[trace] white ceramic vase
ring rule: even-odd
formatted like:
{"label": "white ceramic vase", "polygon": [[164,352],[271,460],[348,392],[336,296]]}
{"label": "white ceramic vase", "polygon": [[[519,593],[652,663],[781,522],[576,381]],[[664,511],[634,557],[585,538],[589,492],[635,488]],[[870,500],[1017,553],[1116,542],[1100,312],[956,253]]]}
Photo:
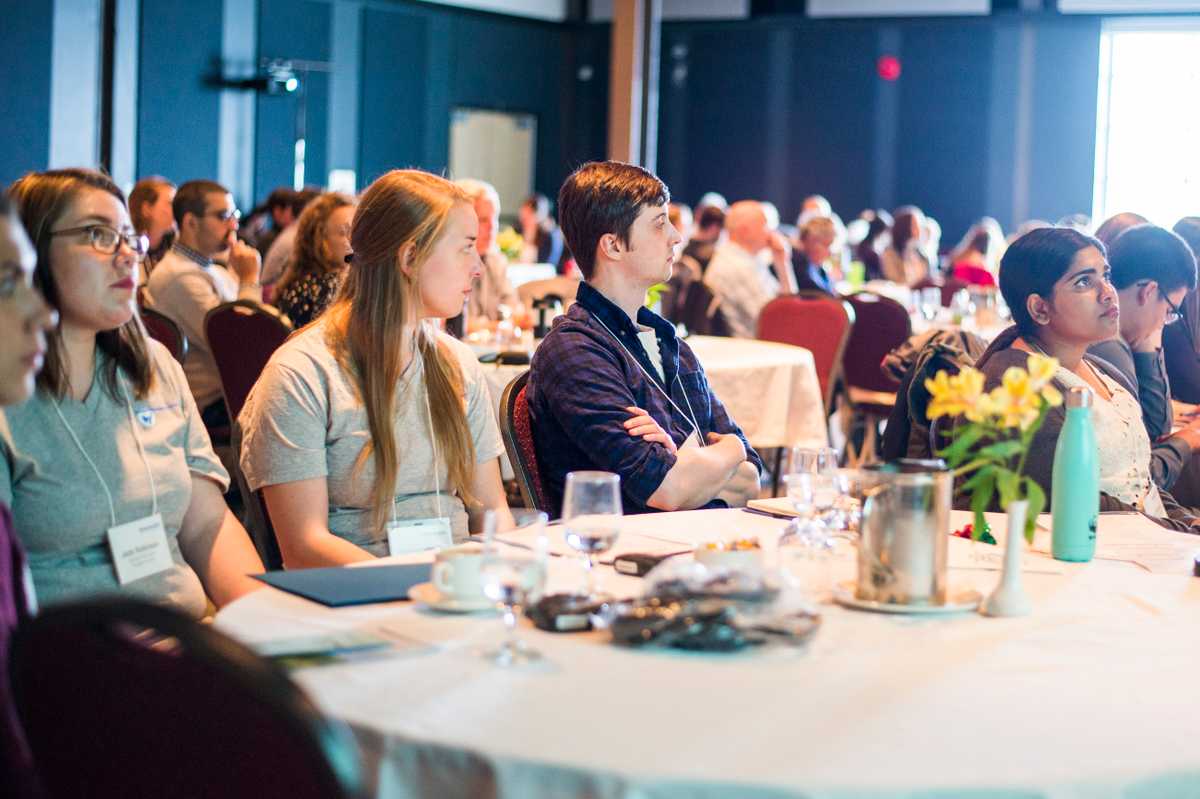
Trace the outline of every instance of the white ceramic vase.
{"label": "white ceramic vase", "polygon": [[1004,561],[1000,583],[984,602],[983,614],[996,617],[1008,617],[1028,615],[1033,608],[1023,586],[1022,573],[1022,552],[1024,548],[1024,530],[1028,508],[1028,500],[1019,500],[1011,503],[1006,509],[1007,519],[1007,532]]}

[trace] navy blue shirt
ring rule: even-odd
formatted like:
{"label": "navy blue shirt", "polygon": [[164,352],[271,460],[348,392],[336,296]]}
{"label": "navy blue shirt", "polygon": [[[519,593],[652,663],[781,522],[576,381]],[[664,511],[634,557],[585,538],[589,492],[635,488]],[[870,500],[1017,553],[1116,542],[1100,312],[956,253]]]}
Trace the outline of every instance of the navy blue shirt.
{"label": "navy blue shirt", "polygon": [[[585,282],[580,284],[575,304],[558,320],[534,354],[527,392],[539,470],[556,515],[560,513],[566,473],[579,470],[601,470],[620,474],[625,514],[654,511],[646,503],[678,459],[665,446],[630,436],[622,424],[631,417],[626,408],[633,405],[647,411],[680,447],[692,431],[694,414],[701,444],[709,432],[737,435],[743,442],[749,459],[762,473],[762,463],[720,401],[711,393],[702,367],[686,343],[676,337],[673,325],[645,308],[639,309],[637,323],[655,331],[663,363],[664,378],[659,376],[637,337],[637,330],[625,312]],[[726,507],[723,501],[714,499],[703,507]]]}

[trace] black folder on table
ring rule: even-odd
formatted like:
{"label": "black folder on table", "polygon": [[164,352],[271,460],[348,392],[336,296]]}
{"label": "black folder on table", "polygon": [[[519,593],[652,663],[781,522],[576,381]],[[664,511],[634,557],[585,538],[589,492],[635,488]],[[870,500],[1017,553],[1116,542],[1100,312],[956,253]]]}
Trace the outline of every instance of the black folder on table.
{"label": "black folder on table", "polygon": [[411,587],[430,579],[431,563],[419,563],[361,567],[337,567],[267,572],[253,577],[274,587],[330,607],[335,607],[405,600]]}

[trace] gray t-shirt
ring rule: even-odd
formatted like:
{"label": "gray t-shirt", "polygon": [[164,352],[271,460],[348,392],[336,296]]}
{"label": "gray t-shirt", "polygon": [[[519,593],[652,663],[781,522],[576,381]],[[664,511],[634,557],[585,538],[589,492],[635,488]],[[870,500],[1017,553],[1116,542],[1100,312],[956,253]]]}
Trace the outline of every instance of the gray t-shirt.
{"label": "gray t-shirt", "polygon": [[195,571],[184,561],[176,538],[191,500],[192,475],[209,478],[225,489],[230,479],[213,451],[181,367],[159,342],[148,340],[155,379],[146,399],[133,399],[133,391],[122,375],[137,420],[131,424],[124,397],[112,398],[99,377],[99,366],[105,357],[98,350],[94,382],[84,402],[65,397],[57,402],[64,418],[101,475],[113,497],[118,525],[152,514],[152,486],[133,435],[141,440],[150,469],[175,568],[119,586],[105,533],[112,523],[104,487],[55,411],[54,401],[42,391],[22,405],[0,411],[0,499],[11,506],[16,530],[27,551],[37,597],[42,605],[103,593],[126,592],[168,604],[198,618],[206,611],[206,596]]}
{"label": "gray t-shirt", "polygon": [[[370,493],[375,480],[374,459],[368,459],[356,470],[357,460],[370,435],[366,412],[352,379],[343,371],[326,342],[326,324],[320,321],[297,334],[276,351],[249,396],[238,420],[242,428],[241,467],[252,490],[267,486],[323,477],[327,480],[329,531],[379,556],[388,554],[385,531],[369,529]],[[439,446],[436,477],[421,358],[414,358],[397,386],[395,431],[398,445],[399,466],[395,488],[395,515],[399,521],[439,516],[449,517],[456,541],[467,536],[467,518],[462,500],[448,491],[447,458]],[[471,349],[450,336],[438,335],[458,358],[465,389],[464,406],[478,464],[500,456],[502,446],[485,377]]]}

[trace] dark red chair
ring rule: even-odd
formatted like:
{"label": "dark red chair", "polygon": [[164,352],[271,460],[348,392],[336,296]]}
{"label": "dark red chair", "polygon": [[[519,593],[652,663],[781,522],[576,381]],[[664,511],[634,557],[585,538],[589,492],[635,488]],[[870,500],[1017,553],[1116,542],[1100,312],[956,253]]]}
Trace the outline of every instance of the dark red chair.
{"label": "dark red chair", "polygon": [[855,323],[855,313],[850,303],[820,292],[803,292],[796,295],[782,295],[770,301],[761,311],[758,322],[758,339],[806,347],[813,355],[826,414],[832,413],[836,395],[843,390],[843,354]]}
{"label": "dark red chair", "polygon": [[957,278],[950,276],[946,276],[943,280],[940,287],[942,294],[941,299],[943,307],[951,307],[954,297],[960,290],[969,290],[970,284]]}
{"label": "dark red chair", "polygon": [[214,307],[206,315],[204,325],[205,334],[220,375],[223,394],[230,420],[236,420],[251,389],[275,350],[286,340],[292,329],[290,321],[275,308],[247,300],[237,300]]}
{"label": "dark red chair", "polygon": [[729,336],[731,332],[722,310],[720,300],[704,282],[695,279],[689,284],[679,312],[679,321],[683,323],[691,335]]}
{"label": "dark red chair", "polygon": [[865,429],[862,447],[856,456],[851,453],[850,461],[855,464],[874,460],[879,423],[889,418],[895,403],[899,382],[883,372],[881,365],[885,356],[912,335],[911,320],[904,306],[890,298],[869,292],[861,292],[845,297],[855,311],[855,322],[843,358],[844,374],[853,414],[851,426],[861,422]]}
{"label": "dark red chair", "polygon": [[529,372],[525,371],[509,382],[502,393],[500,404],[500,425],[503,441],[517,481],[523,501],[527,507],[553,514],[549,496],[543,484],[538,466],[526,393]]}
{"label": "dark red chair", "polygon": [[15,636],[11,663],[15,702],[48,793],[54,797],[110,796],[137,799],[156,797],[225,797],[229,799],[339,799],[364,795],[360,759],[353,737],[343,724],[325,718],[278,665],[263,659],[238,642],[175,611],[140,600],[115,598],[48,608],[20,628]]}
{"label": "dark red chair", "polygon": [[177,362],[182,365],[188,350],[188,341],[178,324],[163,314],[150,308],[143,307],[139,311],[142,323],[148,335],[165,346]]}

